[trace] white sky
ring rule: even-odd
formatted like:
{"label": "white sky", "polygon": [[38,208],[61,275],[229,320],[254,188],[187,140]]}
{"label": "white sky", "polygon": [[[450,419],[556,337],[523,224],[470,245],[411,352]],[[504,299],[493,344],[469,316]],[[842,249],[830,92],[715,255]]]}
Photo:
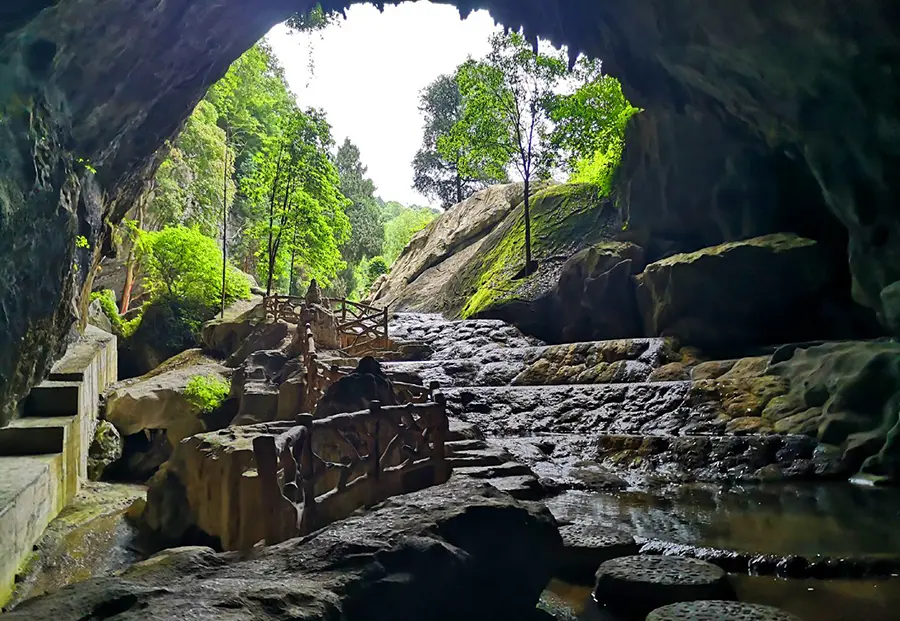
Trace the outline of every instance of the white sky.
{"label": "white sky", "polygon": [[[462,22],[455,7],[417,2],[385,7],[383,15],[372,5],[354,5],[347,12],[347,20],[320,33],[305,35],[290,32],[283,26],[276,27],[268,34],[268,40],[285,69],[286,78],[302,107],[312,106],[325,109],[337,144],[348,137],[360,148],[361,158],[383,199],[424,205],[430,202],[412,189],[413,175],[411,161],[421,144],[423,120],[418,108],[420,91],[438,76],[452,71],[469,56],[481,58],[489,51],[488,37],[497,28],[488,12],[478,11]],[[315,70],[310,74],[310,49]]]}

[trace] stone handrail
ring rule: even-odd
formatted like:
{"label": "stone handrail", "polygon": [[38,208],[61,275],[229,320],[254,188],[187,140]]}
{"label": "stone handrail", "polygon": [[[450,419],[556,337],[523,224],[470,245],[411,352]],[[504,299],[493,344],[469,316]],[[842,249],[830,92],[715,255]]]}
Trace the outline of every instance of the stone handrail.
{"label": "stone handrail", "polygon": [[370,409],[316,420],[309,415],[298,416],[300,424],[277,436],[265,435],[253,439],[253,450],[261,485],[266,544],[270,545],[312,532],[332,522],[345,518],[361,507],[373,505],[390,497],[447,482],[450,471],[445,452],[449,431],[445,397],[437,390],[429,402],[384,407],[373,401]]}

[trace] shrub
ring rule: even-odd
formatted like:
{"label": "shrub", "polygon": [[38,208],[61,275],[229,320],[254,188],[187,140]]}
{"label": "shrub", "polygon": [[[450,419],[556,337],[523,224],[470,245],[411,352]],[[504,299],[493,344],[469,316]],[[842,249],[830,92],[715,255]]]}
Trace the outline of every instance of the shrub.
{"label": "shrub", "polygon": [[221,407],[230,391],[230,383],[217,375],[198,375],[190,378],[184,392],[186,399],[203,413],[210,413]]}
{"label": "shrub", "polygon": [[[222,253],[214,240],[202,234],[198,227],[166,227],[160,231],[143,234],[140,242],[143,261],[147,272],[145,287],[154,299],[181,299],[190,306],[204,307],[215,309],[220,304],[222,289]],[[226,304],[250,297],[250,284],[246,277],[234,267],[229,265],[226,272],[225,291]]]}
{"label": "shrub", "polygon": [[142,313],[129,320],[123,320],[118,311],[115,298],[115,293],[108,289],[103,291],[93,292],[90,297],[91,301],[98,300],[103,311],[109,320],[116,335],[120,337],[127,338],[131,336],[137,329],[141,322]]}
{"label": "shrub", "polygon": [[388,273],[389,269],[388,265],[385,259],[380,256],[376,256],[369,261],[367,271],[368,282],[369,286],[381,275]]}

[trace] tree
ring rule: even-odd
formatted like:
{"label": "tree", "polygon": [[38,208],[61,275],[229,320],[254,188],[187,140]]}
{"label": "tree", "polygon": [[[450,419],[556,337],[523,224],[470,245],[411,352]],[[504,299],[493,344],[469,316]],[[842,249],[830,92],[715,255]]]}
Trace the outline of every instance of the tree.
{"label": "tree", "polygon": [[366,257],[371,257],[380,253],[384,242],[384,230],[381,220],[381,212],[374,197],[375,187],[373,182],[366,177],[367,169],[361,162],[359,149],[347,138],[336,153],[335,163],[340,179],[341,192],[351,201],[345,210],[350,222],[351,230],[350,238],[342,249],[343,258],[353,266]]}
{"label": "tree", "polygon": [[321,112],[315,110],[295,111],[283,119],[281,134],[268,139],[261,150],[254,158],[254,174],[244,179],[243,190],[254,206],[253,217],[254,226],[248,233],[258,239],[257,246],[264,259],[263,275],[266,280],[267,296],[273,292],[279,275],[287,274],[287,280],[294,281],[296,263],[300,261],[308,278],[314,278],[326,284],[343,265],[338,248],[349,236],[349,222],[344,212],[345,199],[340,193],[337,172],[329,157],[328,150],[332,143],[330,129]]}
{"label": "tree", "polygon": [[[159,232],[144,232],[139,240],[141,260],[147,273],[145,285],[153,300],[166,299],[176,299],[212,310],[217,306],[221,293],[221,283],[219,279],[219,267],[222,262],[222,254],[214,240],[204,235],[197,226],[190,227],[176,226],[163,228]],[[250,297],[249,282],[236,268],[230,267],[226,281],[225,295],[228,302]]]}
{"label": "tree", "polygon": [[576,65],[574,75],[579,84],[573,92],[555,95],[548,101],[548,114],[554,125],[549,137],[550,151],[552,164],[572,173],[573,179],[606,186],[607,191],[611,174],[618,164],[621,156],[627,122],[638,110],[625,99],[618,79],[602,73],[600,62],[581,57]]}
{"label": "tree", "polygon": [[483,62],[469,61],[459,68],[458,82],[463,102],[463,115],[450,132],[438,139],[438,149],[446,158],[462,153],[461,168],[466,171],[476,170],[483,161],[510,163],[517,171],[525,184],[524,216],[525,226],[525,274],[531,273],[534,268],[531,251],[530,202],[530,182],[545,164],[548,142],[545,138],[549,131],[548,103],[567,75],[567,63],[561,50],[538,54],[519,32],[496,33],[491,38],[491,51]]}
{"label": "tree", "polygon": [[382,256],[389,266],[393,264],[415,234],[427,226],[438,215],[434,210],[424,207],[406,207],[396,202],[392,201],[385,204],[385,214],[391,217],[384,222],[384,231],[385,239]]}
{"label": "tree", "polygon": [[176,224],[200,227],[204,234],[211,236],[217,235],[219,231],[219,214],[228,193],[233,198],[233,180],[223,186],[223,178],[231,179],[233,170],[229,161],[226,165],[226,133],[217,126],[218,113],[214,105],[206,101],[201,101],[186,122],[182,131],[170,146],[168,155],[161,164],[155,177],[147,209],[150,228]]}
{"label": "tree", "polygon": [[423,90],[420,96],[420,109],[425,119],[422,146],[413,159],[414,179],[414,188],[425,196],[438,200],[445,208],[461,202],[470,195],[494,182],[506,181],[505,161],[487,159],[476,166],[471,154],[467,157],[468,144],[461,142],[454,144],[455,149],[447,149],[443,154],[438,148],[438,141],[440,137],[449,133],[462,116],[462,100],[457,81],[457,75],[441,75]]}

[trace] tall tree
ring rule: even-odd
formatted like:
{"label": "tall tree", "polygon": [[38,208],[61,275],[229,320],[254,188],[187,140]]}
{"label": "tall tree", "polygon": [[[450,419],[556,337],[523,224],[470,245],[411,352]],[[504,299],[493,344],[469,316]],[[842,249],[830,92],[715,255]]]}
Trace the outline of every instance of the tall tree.
{"label": "tall tree", "polygon": [[381,212],[374,197],[375,185],[366,175],[367,169],[361,162],[359,149],[347,138],[337,151],[335,161],[340,180],[341,192],[351,201],[346,210],[351,226],[351,236],[342,249],[343,257],[349,264],[354,265],[366,257],[372,257],[380,253],[384,240],[384,230],[381,220]]}
{"label": "tall tree", "polygon": [[439,151],[449,156],[462,151],[465,155],[465,167],[473,167],[485,159],[508,162],[515,168],[525,184],[524,219],[525,225],[525,274],[531,273],[534,268],[531,251],[530,205],[530,182],[546,161],[548,141],[544,139],[549,132],[547,105],[567,74],[567,64],[563,51],[553,50],[539,54],[536,46],[529,43],[520,32],[496,33],[490,38],[491,50],[483,62],[469,61],[460,67],[458,81],[463,101],[463,116],[449,133],[438,140]]}
{"label": "tall tree", "polygon": [[422,146],[413,158],[414,188],[425,196],[438,200],[445,208],[460,202],[475,192],[494,182],[506,181],[505,162],[487,158],[476,164],[472,153],[467,153],[468,144],[459,141],[442,153],[438,148],[438,141],[441,136],[449,133],[462,117],[462,99],[455,74],[440,76],[425,88],[420,95],[420,108],[425,120]]}

